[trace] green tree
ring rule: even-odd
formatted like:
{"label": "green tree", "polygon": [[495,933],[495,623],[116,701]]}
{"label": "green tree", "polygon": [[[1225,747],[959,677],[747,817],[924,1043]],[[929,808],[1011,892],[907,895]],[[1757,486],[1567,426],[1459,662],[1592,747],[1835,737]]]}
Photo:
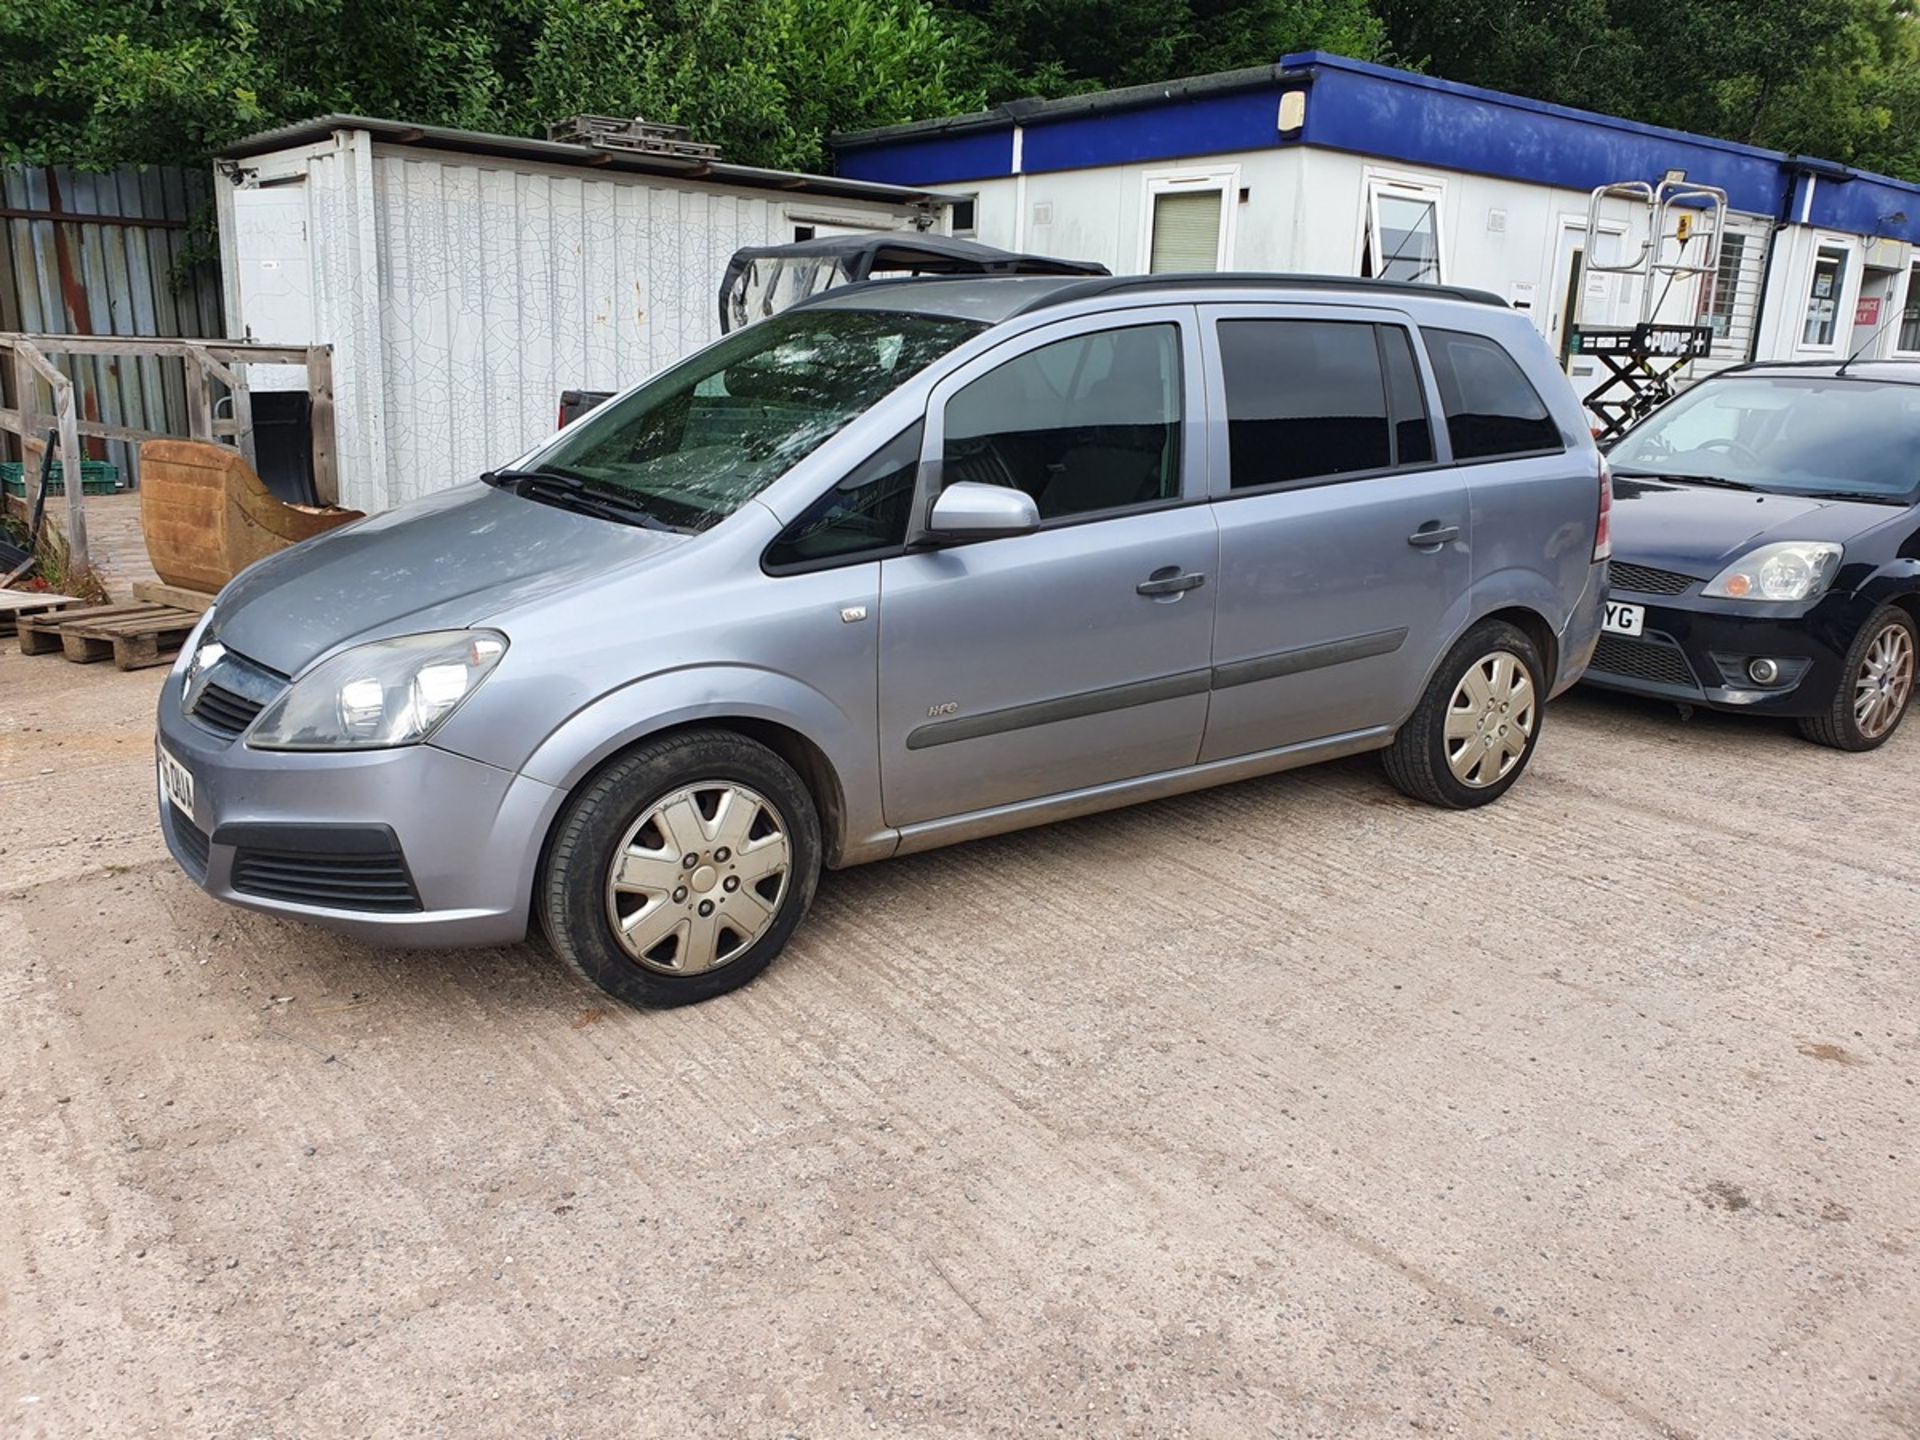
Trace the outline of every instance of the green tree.
{"label": "green tree", "polygon": [[1920,178],[1920,23],[1904,0],[1748,0],[1677,4],[1670,0],[1379,0],[1394,55],[1445,77],[1598,111]]}
{"label": "green tree", "polygon": [[580,112],[630,114],[688,125],[698,137],[721,143],[728,158],[786,167],[819,168],[828,162],[823,137],[836,130],[862,128],[971,108],[981,103],[982,93],[958,80],[950,64],[951,41],[933,11],[917,0],[671,0],[652,8],[641,0],[543,0],[522,83],[510,98],[509,122],[519,129],[536,128],[542,120]]}
{"label": "green tree", "polygon": [[1370,59],[1381,52],[1387,35],[1371,0],[1097,0],[946,0],[945,8],[962,43],[969,71],[993,101],[1139,84],[1273,62],[1288,52],[1315,48]]}
{"label": "green tree", "polygon": [[739,162],[820,166],[826,132],[966,109],[983,98],[953,74],[951,40],[925,0],[409,0],[37,0],[0,7],[0,158],[48,163],[195,162],[242,134],[333,110],[536,135],[550,121],[588,110],[684,122]]}

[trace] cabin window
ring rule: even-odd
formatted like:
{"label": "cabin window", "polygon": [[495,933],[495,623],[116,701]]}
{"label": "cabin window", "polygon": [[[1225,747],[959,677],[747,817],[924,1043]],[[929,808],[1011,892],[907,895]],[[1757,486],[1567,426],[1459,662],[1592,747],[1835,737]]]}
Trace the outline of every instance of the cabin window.
{"label": "cabin window", "polygon": [[1807,310],[1803,327],[1802,344],[1807,347],[1830,348],[1835,345],[1838,329],[1839,307],[1843,298],[1847,254],[1846,250],[1822,246],[1817,252],[1812,274]]}
{"label": "cabin window", "polygon": [[1234,171],[1148,176],[1144,268],[1150,273],[1214,272],[1231,267],[1231,212],[1229,196],[1238,184]]}
{"label": "cabin window", "polygon": [[1700,322],[1709,326],[1715,339],[1726,339],[1732,331],[1739,282],[1745,255],[1746,235],[1734,233],[1722,236],[1718,263],[1709,287],[1702,292],[1700,314]]}
{"label": "cabin window", "polygon": [[1360,272],[1363,277],[1399,282],[1437,284],[1442,282],[1439,221],[1441,194],[1440,188],[1394,180],[1374,179],[1368,182],[1366,232]]}
{"label": "cabin window", "polygon": [[1906,352],[1920,352],[1920,263],[1915,263],[1909,273],[1896,349]]}

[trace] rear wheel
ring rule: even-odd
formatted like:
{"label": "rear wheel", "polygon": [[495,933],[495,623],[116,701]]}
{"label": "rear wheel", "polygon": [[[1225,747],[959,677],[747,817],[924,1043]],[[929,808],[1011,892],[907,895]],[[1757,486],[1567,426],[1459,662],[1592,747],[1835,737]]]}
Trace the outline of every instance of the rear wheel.
{"label": "rear wheel", "polygon": [[1916,627],[1913,618],[1894,606],[1881,606],[1862,627],[1849,650],[1833,697],[1825,713],[1798,722],[1806,739],[1834,748],[1854,752],[1873,750],[1886,742],[1901,723],[1913,697],[1916,672]]}
{"label": "rear wheel", "polygon": [[1540,658],[1531,638],[1512,624],[1491,619],[1472,628],[1456,645],[1434,675],[1423,698],[1383,757],[1391,783],[1410,796],[1444,808],[1472,808],[1492,802],[1516,783],[1530,759],[1541,731],[1546,694]]}
{"label": "rear wheel", "polygon": [[812,901],[822,849],[815,806],[800,777],[767,747],[727,731],[693,731],[652,742],[616,761],[588,784],[563,814],[542,886],[542,919],[551,947],[575,973],[622,1002],[653,1006],[699,1001],[743,985],[772,963]]}

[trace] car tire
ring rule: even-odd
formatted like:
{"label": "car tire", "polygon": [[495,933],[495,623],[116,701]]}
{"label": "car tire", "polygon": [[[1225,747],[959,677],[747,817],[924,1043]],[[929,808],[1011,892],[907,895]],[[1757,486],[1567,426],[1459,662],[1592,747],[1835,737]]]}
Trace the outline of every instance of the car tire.
{"label": "car tire", "polygon": [[1522,630],[1505,621],[1487,620],[1468,630],[1435,671],[1424,695],[1383,756],[1387,777],[1404,794],[1442,808],[1465,809],[1492,803],[1515,784],[1529,762],[1543,727],[1547,690],[1537,646]]}
{"label": "car tire", "polygon": [[817,885],[822,849],[816,805],[802,779],[772,750],[744,736],[721,730],[695,730],[644,743],[593,775],[568,804],[557,826],[540,884],[540,918],[549,946],[576,976],[626,1004],[653,1008],[696,1002],[736,989],[759,975],[779,953],[810,906]]}
{"label": "car tire", "polygon": [[[1825,713],[1799,720],[1800,732],[1810,741],[1842,751],[1863,752],[1876,749],[1893,736],[1910,708],[1916,681],[1916,656],[1920,654],[1920,633],[1912,616],[1896,606],[1884,605],[1875,610],[1856,635],[1846,655],[1834,693]],[[1876,698],[1866,687],[1884,679]]]}

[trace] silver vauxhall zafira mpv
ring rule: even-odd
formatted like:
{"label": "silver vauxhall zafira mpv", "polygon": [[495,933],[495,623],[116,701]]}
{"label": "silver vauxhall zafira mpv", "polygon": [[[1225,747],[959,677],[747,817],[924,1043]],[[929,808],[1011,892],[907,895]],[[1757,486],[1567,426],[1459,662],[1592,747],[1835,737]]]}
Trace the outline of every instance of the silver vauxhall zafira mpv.
{"label": "silver vauxhall zafira mpv", "polygon": [[273,556],[226,586],[165,685],[157,714],[160,816],[173,855],[219,899],[381,940],[430,946],[517,942],[536,924],[572,969],[621,1000],[656,1004],[703,999],[745,983],[775,958],[807,911],[820,872],[1374,749],[1401,791],[1442,807],[1484,805],[1516,783],[1540,739],[1547,699],[1578,679],[1599,635],[1606,584],[1608,480],[1576,399],[1527,319],[1483,293],[1348,280],[1231,276],[906,279],[841,288],[736,332],[571,425],[507,468]]}

